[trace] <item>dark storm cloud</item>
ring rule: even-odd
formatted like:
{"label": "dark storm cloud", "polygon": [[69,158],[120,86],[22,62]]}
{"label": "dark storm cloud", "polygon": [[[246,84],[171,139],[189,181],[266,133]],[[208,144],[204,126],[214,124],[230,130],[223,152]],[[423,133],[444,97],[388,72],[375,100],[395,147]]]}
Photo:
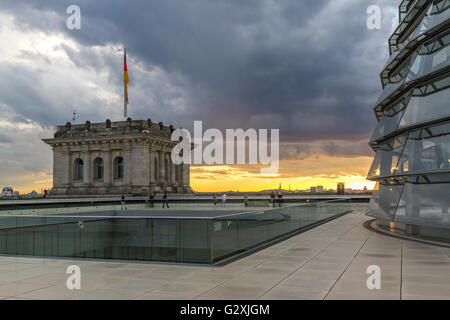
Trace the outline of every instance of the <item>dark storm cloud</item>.
{"label": "dark storm cloud", "polygon": [[360,141],[355,141],[351,143],[340,141],[339,142],[333,141],[327,141],[305,144],[287,143],[280,145],[280,158],[286,160],[302,160],[307,158],[318,157],[323,155],[333,157],[373,157],[373,152],[370,148],[365,140]]}
{"label": "dark storm cloud", "polygon": [[[51,1],[38,0],[31,2],[27,1],[1,2],[0,8],[12,14],[22,28],[37,28],[48,33],[60,32],[84,45],[91,46],[120,43],[127,46],[130,58],[143,62],[149,71],[158,66],[170,75],[177,74],[184,79],[177,84],[185,85],[190,97],[186,109],[167,114],[156,105],[138,105],[134,118],[148,118],[148,109],[153,110],[151,117],[169,119],[179,126],[191,128],[193,119],[204,121],[204,127],[231,128],[242,127],[279,128],[283,140],[305,142],[320,139],[360,140],[368,137],[375,124],[372,108],[380,88],[378,74],[385,60],[386,36],[390,32],[389,17],[383,18],[383,30],[369,31],[366,27],[366,8],[375,3],[392,5],[391,1],[384,0],[342,1],[333,0],[325,1],[265,1],[261,0],[239,1],[211,1],[205,0],[169,1],[77,1],[82,13],[82,30],[69,30],[65,27],[66,9],[73,1]],[[45,117],[31,110],[35,104],[45,104],[24,78],[22,95],[13,96],[5,92],[1,93],[9,105],[17,105],[32,119]],[[66,46],[66,53],[76,65],[82,67],[111,63],[94,54],[76,52]],[[323,149],[326,154],[341,154],[333,144]],[[56,115],[45,113],[46,122],[58,120]],[[357,154],[367,153],[358,149]],[[158,104],[160,100],[156,99],[152,102]],[[156,90],[149,86],[148,91]]]}

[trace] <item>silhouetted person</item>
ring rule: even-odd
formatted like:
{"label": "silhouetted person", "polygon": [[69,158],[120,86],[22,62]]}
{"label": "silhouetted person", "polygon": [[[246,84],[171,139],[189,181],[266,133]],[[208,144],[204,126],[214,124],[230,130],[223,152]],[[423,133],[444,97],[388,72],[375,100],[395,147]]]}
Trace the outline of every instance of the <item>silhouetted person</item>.
{"label": "silhouetted person", "polygon": [[217,204],[217,198],[215,193],[213,193],[212,197],[214,205],[215,207]]}
{"label": "silhouetted person", "polygon": [[125,200],[125,194],[122,193],[121,200],[121,210],[125,210],[123,209],[127,210],[127,208]]}
{"label": "silhouetted person", "polygon": [[222,201],[223,207],[226,207],[226,204],[227,196],[225,192],[222,197]]}
{"label": "silhouetted person", "polygon": [[278,192],[277,196],[279,205],[279,207],[281,207],[282,197],[283,196],[281,192]]}
{"label": "silhouetted person", "polygon": [[274,191],[272,191],[270,197],[271,198],[270,202],[271,202],[273,207],[275,207],[275,197],[276,199]]}
{"label": "silhouetted person", "polygon": [[166,205],[167,207],[168,208],[169,208],[168,199],[168,195],[166,190],[163,195],[163,209]]}
{"label": "silhouetted person", "polygon": [[245,207],[248,207],[248,198],[247,194],[245,194],[244,199],[244,203]]}
{"label": "silhouetted person", "polygon": [[152,193],[149,194],[149,198],[148,201],[149,207],[154,208],[154,199],[155,195],[153,191]]}

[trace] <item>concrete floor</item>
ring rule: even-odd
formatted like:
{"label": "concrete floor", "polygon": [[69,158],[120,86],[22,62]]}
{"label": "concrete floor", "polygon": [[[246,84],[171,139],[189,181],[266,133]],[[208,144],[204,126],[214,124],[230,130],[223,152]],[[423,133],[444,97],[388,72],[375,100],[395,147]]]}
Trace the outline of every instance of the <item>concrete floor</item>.
{"label": "concrete floor", "polygon": [[[369,218],[364,215],[364,209],[361,209],[222,267],[185,266],[153,264],[10,257],[0,257],[0,299],[446,299],[450,299],[450,249],[401,240],[369,231],[362,224]],[[66,268],[73,263],[81,268],[81,290],[66,289]],[[368,265],[378,265],[381,270],[381,289],[369,290],[365,283],[369,276],[366,272]]]}

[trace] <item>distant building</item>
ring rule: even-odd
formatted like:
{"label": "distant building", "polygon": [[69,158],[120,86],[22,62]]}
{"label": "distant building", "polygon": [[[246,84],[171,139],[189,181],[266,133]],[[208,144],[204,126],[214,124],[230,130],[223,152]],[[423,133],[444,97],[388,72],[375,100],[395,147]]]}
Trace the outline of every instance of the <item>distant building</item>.
{"label": "distant building", "polygon": [[136,194],[146,194],[152,191],[165,191],[173,193],[191,193],[189,164],[174,165],[171,159],[171,151],[178,142],[171,141],[171,134],[174,130],[173,126],[164,126],[162,122],[154,123],[150,120],[133,120],[129,117],[126,121],[94,123],[88,121],[84,124],[73,125],[69,122],[63,126],[58,126],[54,138],[42,140],[53,148],[53,195],[100,195],[129,193]]}
{"label": "distant building", "polygon": [[317,191],[316,187],[310,187],[310,193],[317,193]]}
{"label": "distant building", "polygon": [[317,192],[319,193],[323,193],[324,191],[324,190],[323,186],[317,186]]}
{"label": "distant building", "polygon": [[13,189],[10,187],[5,187],[2,189],[1,196],[4,197],[10,197],[14,195]]}
{"label": "distant building", "polygon": [[337,194],[344,195],[345,193],[345,187],[344,183],[340,182],[338,183],[337,184]]}
{"label": "distant building", "polygon": [[33,191],[27,194],[23,195],[23,198],[36,198],[40,196],[37,192],[33,190]]}

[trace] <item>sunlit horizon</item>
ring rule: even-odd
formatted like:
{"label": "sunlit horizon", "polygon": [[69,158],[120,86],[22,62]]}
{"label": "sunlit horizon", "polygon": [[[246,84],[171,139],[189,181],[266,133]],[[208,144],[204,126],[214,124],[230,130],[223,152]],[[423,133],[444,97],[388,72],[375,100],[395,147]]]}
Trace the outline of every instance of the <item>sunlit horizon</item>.
{"label": "sunlit horizon", "polygon": [[[307,190],[313,187],[321,186],[325,189],[329,189],[336,190],[336,186],[338,182],[345,183],[345,189],[362,190],[365,186],[369,192],[374,188],[375,182],[367,180],[365,175],[356,173],[350,174],[340,170],[335,173],[316,173],[311,171],[311,175],[301,175],[290,177],[286,177],[286,172],[271,176],[265,176],[258,173],[259,169],[249,165],[221,165],[217,166],[191,166],[191,187],[196,192],[224,192],[228,191],[251,192],[255,192],[278,189],[281,183],[281,188],[285,190]],[[34,191],[41,193],[44,188],[48,190],[52,188],[52,175],[44,172],[39,172],[29,176],[16,177],[17,184],[4,184],[0,187],[12,187],[14,191],[19,191],[20,194],[26,194]],[[357,172],[364,172],[367,168],[363,168]],[[254,173],[248,170],[256,170]]]}

